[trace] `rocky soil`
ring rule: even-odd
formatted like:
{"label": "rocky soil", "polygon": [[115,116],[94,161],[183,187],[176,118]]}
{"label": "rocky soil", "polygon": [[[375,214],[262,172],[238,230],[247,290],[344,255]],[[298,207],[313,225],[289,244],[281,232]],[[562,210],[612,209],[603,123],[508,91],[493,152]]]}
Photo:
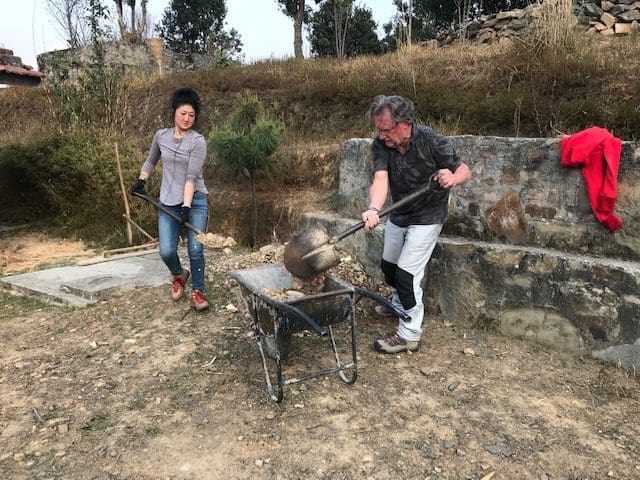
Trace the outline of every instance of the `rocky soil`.
{"label": "rocky soil", "polygon": [[[420,352],[387,357],[371,350],[372,341],[394,331],[395,319],[375,317],[372,300],[363,300],[356,305],[357,323],[358,380],[349,386],[333,374],[285,386],[282,404],[269,399],[250,318],[229,271],[280,262],[283,247],[269,246],[254,254],[238,249],[207,252],[209,312],[195,314],[185,300],[175,303],[169,299],[169,286],[126,293],[82,310],[57,307],[9,308],[13,300],[5,294],[0,317],[0,478],[5,479],[302,479],[629,479],[640,478],[640,382],[631,374],[595,360],[543,349],[536,345],[458,323],[456,319],[428,318]],[[293,336],[293,350],[284,367],[285,376],[316,369],[332,359],[327,340],[306,331]],[[332,273],[350,283],[383,293],[354,263],[345,262]]]}

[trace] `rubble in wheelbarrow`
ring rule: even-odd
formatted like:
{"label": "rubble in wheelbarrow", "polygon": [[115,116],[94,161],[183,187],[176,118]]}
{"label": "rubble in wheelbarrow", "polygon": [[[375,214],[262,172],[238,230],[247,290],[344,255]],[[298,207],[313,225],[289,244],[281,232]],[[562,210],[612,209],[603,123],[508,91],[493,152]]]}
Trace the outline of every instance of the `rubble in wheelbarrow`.
{"label": "rubble in wheelbarrow", "polygon": [[301,279],[292,275],[291,279],[292,279],[290,288],[279,291],[267,288],[261,288],[260,291],[277,300],[286,302],[293,301],[300,298],[322,292],[325,284],[325,277],[324,272],[320,274],[307,279]]}

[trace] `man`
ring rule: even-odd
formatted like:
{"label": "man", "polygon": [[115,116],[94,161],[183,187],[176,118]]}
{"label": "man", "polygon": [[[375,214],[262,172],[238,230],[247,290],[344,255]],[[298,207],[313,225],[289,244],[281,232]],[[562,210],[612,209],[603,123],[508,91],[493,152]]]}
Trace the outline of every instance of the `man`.
{"label": "man", "polygon": [[[369,207],[361,215],[367,230],[380,224],[379,213],[385,203],[389,189],[394,203],[429,182],[432,176],[441,188],[430,191],[411,204],[392,212],[386,224],[381,268],[386,282],[392,289],[392,305],[407,314],[410,320],[399,322],[396,333],[388,338],[374,341],[375,351],[391,354],[406,351],[416,352],[419,348],[424,314],[422,282],[427,265],[447,215],[449,189],[467,182],[471,175],[469,167],[460,160],[448,139],[426,126],[415,123],[415,110],[413,102],[401,96],[388,96],[380,95],[374,99],[368,113],[368,119],[378,133],[372,144],[373,179],[369,192]],[[391,313],[382,307],[377,307],[377,313]]]}

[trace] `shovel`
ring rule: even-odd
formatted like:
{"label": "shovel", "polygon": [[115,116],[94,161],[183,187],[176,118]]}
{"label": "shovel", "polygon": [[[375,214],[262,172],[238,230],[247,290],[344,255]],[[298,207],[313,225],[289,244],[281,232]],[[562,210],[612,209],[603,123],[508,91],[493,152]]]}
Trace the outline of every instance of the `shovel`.
{"label": "shovel", "polygon": [[[339,263],[339,257],[333,248],[334,244],[364,227],[365,222],[361,221],[336,235],[329,237],[324,229],[313,229],[305,231],[293,237],[288,243],[285,248],[283,261],[286,269],[295,276],[304,279],[309,278],[323,272]],[[430,178],[428,184],[406,196],[401,200],[380,211],[378,215],[380,219],[395,210],[411,203],[431,190],[436,190],[437,184],[434,173]]]}
{"label": "shovel", "polygon": [[179,224],[182,225],[191,230],[198,235],[206,236],[206,234],[188,222],[182,223],[181,217],[174,213],[174,212],[167,208],[157,200],[150,196],[142,193],[136,192],[131,192],[132,195],[141,198],[149,203],[153,205],[159,210],[167,214],[168,215]]}

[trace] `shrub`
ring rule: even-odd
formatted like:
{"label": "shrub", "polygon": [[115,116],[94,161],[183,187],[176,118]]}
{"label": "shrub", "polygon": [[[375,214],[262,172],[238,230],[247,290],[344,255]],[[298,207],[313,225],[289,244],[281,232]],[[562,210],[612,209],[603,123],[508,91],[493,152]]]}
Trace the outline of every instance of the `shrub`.
{"label": "shrub", "polygon": [[[13,142],[0,147],[0,184],[5,200],[0,208],[0,219],[12,223],[41,223],[58,230],[64,234],[107,245],[120,243],[124,237],[123,204],[115,160],[115,137],[109,134],[84,131],[76,131],[65,135],[51,135],[41,139],[27,139],[21,142]],[[119,148],[125,174],[125,186],[132,183],[140,161],[132,147],[121,141]]]}

